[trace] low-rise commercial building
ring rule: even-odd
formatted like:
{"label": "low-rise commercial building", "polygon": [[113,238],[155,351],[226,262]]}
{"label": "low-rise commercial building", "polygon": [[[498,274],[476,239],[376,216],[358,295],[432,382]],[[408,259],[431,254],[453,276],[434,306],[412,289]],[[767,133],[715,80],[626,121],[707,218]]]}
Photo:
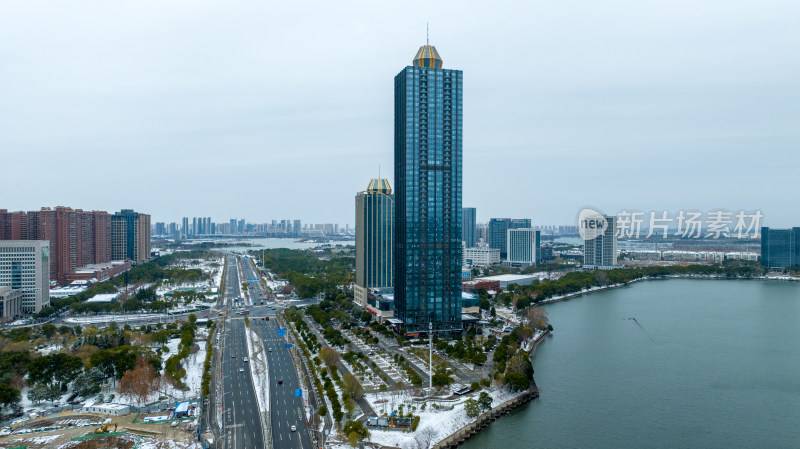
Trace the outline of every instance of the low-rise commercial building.
{"label": "low-rise commercial building", "polygon": [[365,307],[368,312],[373,315],[378,322],[382,323],[390,318],[394,317],[394,292],[392,288],[374,288],[369,290],[367,296],[367,302]]}
{"label": "low-rise commercial building", "polygon": [[468,247],[463,249],[463,264],[467,266],[471,266],[486,267],[492,265],[501,263],[500,249],[487,247],[474,247],[470,248]]}
{"label": "low-rise commercial building", "polygon": [[480,312],[479,303],[479,297],[477,294],[464,291],[462,291],[462,318],[464,314],[477,314]]}
{"label": "low-rise commercial building", "polygon": [[84,285],[70,285],[64,287],[54,288],[50,290],[49,295],[50,298],[63,298],[73,296],[84,291],[88,289],[88,286]]}
{"label": "low-rise commercial building", "polygon": [[534,274],[521,275],[511,274],[503,274],[499,275],[476,278],[476,281],[487,282],[497,281],[500,288],[507,289],[509,285],[514,284],[521,285],[529,285],[536,281],[541,281],[542,276]]}
{"label": "low-rise commercial building", "polygon": [[110,303],[115,302],[118,296],[117,294],[110,293],[108,294],[98,294],[85,301],[85,303]]}
{"label": "low-rise commercial building", "polygon": [[23,289],[13,289],[9,286],[0,287],[0,322],[9,322],[22,315],[22,311]]}
{"label": "low-rise commercial building", "polygon": [[96,404],[85,406],[80,410],[84,413],[91,413],[103,415],[118,416],[126,415],[131,412],[130,406],[125,404],[111,403],[99,403],[101,404]]}
{"label": "low-rise commercial building", "polygon": [[84,281],[94,279],[98,282],[105,281],[131,269],[131,260],[125,260],[123,261],[114,261],[106,263],[88,265],[77,269],[67,274],[67,281],[71,283],[80,280]]}

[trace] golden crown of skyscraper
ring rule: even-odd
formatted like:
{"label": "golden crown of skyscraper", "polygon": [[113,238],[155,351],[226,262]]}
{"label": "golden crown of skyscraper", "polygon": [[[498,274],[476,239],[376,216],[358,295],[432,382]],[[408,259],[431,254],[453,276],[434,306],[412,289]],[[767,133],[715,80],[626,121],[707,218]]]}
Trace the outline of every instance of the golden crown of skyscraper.
{"label": "golden crown of skyscraper", "polygon": [[393,192],[387,179],[383,178],[372,178],[366,190],[367,192],[372,193],[381,193],[389,195]]}
{"label": "golden crown of skyscraper", "polygon": [[442,68],[443,62],[435,47],[431,45],[425,45],[420,47],[420,48],[413,60],[413,65],[417,67],[438,68]]}

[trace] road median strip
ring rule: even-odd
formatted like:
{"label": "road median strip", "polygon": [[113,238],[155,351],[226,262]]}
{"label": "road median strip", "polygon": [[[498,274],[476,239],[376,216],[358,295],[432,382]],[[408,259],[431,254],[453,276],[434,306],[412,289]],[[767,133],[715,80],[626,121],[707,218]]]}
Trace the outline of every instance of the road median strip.
{"label": "road median strip", "polygon": [[270,414],[269,401],[269,373],[263,343],[256,333],[249,327],[245,327],[248,354],[250,361],[248,365],[256,394],[256,399],[259,405],[261,411],[262,425],[264,435],[265,447],[271,447],[271,428],[269,418]]}

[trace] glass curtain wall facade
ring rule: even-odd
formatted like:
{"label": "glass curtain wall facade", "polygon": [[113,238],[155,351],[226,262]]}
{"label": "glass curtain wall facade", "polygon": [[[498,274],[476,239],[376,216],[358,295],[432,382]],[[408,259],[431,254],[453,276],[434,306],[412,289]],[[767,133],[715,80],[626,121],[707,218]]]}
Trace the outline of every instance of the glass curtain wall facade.
{"label": "glass curtain wall facade", "polygon": [[796,267],[800,266],[800,227],[796,227],[789,229],[771,229],[768,227],[761,228],[761,257],[760,262],[763,267],[776,268]]}
{"label": "glass curtain wall facade", "polygon": [[421,47],[413,62],[395,77],[395,260],[395,303],[396,313],[407,333],[427,332],[429,321],[435,331],[461,331],[462,199],[462,71],[441,68],[442,62],[434,46]]}
{"label": "glass curtain wall facade", "polygon": [[356,285],[366,288],[383,287],[392,287],[394,279],[393,254],[394,201],[388,179],[373,179],[370,183],[367,190],[356,195]]}
{"label": "glass curtain wall facade", "polygon": [[489,246],[495,249],[499,249],[501,254],[501,258],[505,260],[508,256],[507,251],[507,231],[510,229],[531,228],[531,219],[491,218],[489,224]]}
{"label": "glass curtain wall facade", "polygon": [[476,247],[477,242],[476,235],[476,208],[462,208],[462,239],[466,247],[469,248]]}

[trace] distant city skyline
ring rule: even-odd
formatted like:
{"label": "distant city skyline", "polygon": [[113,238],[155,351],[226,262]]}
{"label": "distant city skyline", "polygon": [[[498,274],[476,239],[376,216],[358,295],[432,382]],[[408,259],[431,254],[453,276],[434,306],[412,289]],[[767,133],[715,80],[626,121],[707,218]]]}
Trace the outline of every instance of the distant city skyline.
{"label": "distant city skyline", "polygon": [[[698,209],[763,210],[765,226],[784,227],[800,224],[797,197],[792,193],[800,140],[800,54],[786,50],[800,46],[800,3],[785,1],[698,2],[679,0],[654,6],[627,2],[526,4],[519,2],[412,2],[400,6],[357,2],[317,3],[313,6],[249,1],[173,3],[143,0],[135,3],[98,3],[89,15],[76,1],[0,3],[0,51],[6,63],[1,78],[0,142],[4,172],[0,183],[5,209],[32,210],[43,204],[79,207],[88,210],[146,209],[157,221],[173,222],[200,212],[216,221],[235,216],[258,222],[280,215],[308,222],[352,222],[352,193],[381,170],[392,184],[393,145],[391,79],[401,62],[409,65],[430,21],[430,42],[446,56],[444,65],[465,70],[463,202],[477,209],[478,223],[493,217],[530,217],[534,224],[573,224],[578,210],[589,205],[613,214],[623,209],[658,210]],[[61,182],[67,171],[82,174],[81,182]]]}

